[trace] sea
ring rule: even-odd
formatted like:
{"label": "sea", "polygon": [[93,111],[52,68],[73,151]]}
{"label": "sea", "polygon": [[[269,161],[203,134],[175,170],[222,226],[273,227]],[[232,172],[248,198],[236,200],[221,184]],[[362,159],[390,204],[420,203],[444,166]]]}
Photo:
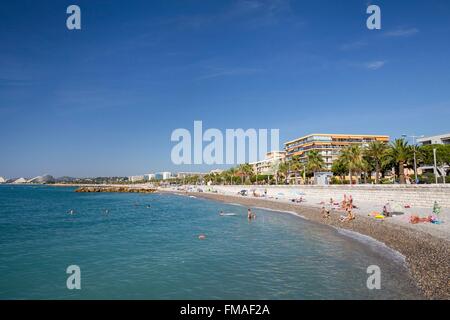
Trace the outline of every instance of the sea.
{"label": "sea", "polygon": [[[257,217],[250,222],[247,218],[247,207],[176,194],[92,193],[76,193],[74,187],[36,186],[31,185],[0,185],[0,299],[286,299],[422,299],[421,294],[410,277],[403,256],[370,238],[312,222],[291,213],[252,208]],[[220,211],[236,215],[220,216]]]}

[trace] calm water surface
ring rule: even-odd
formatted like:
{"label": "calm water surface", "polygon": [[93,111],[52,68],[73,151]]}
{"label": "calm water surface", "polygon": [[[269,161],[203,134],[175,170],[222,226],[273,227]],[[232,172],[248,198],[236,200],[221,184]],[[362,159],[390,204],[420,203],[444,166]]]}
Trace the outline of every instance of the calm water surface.
{"label": "calm water surface", "polygon": [[[313,223],[290,214],[256,209],[257,220],[248,223],[246,216],[247,208],[177,195],[153,194],[75,193],[73,188],[1,185],[0,190],[0,299],[98,299],[103,298],[148,299],[391,299],[420,298],[403,265],[385,250],[374,244],[368,245],[355,240],[331,228]],[[378,265],[382,272],[382,290],[368,290],[366,286],[367,275],[366,270],[369,265]],[[66,285],[66,267],[77,264],[81,269],[81,290],[67,290]],[[219,217],[219,210],[236,213],[235,217]],[[207,234],[207,239],[202,241],[197,238],[200,233]],[[71,209],[76,210],[74,216],[67,213]]]}

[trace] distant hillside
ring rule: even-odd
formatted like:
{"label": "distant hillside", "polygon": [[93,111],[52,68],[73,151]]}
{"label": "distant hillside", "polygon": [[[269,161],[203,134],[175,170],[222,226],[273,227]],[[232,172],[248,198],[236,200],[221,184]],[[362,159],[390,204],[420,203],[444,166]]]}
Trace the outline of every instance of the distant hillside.
{"label": "distant hillside", "polygon": [[59,177],[55,179],[55,182],[58,183],[72,183],[76,181],[77,179],[77,178],[66,176],[62,176],[64,177]]}

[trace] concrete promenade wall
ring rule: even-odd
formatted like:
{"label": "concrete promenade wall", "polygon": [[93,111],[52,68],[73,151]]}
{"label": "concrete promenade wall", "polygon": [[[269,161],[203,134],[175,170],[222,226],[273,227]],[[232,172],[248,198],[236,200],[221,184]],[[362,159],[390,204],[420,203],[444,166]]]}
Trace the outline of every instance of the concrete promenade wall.
{"label": "concrete promenade wall", "polygon": [[355,201],[364,201],[378,203],[385,203],[389,201],[394,201],[403,205],[407,204],[418,207],[432,207],[435,200],[441,207],[450,208],[450,184],[445,185],[441,185],[340,185],[318,186],[309,185],[305,186],[301,185],[285,186],[218,186],[202,187],[206,189],[210,188],[216,190],[220,193],[235,194],[242,189],[251,190],[256,189],[256,192],[262,194],[267,188],[267,195],[272,197],[285,198],[293,198],[302,195],[307,199],[308,197],[325,200],[332,198],[340,202],[345,194],[352,195]]}

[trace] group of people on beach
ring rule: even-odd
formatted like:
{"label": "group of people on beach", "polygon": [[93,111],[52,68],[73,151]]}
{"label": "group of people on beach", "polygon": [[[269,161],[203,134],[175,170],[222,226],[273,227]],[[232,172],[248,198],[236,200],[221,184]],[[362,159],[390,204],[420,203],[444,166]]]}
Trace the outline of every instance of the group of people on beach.
{"label": "group of people on beach", "polygon": [[[351,221],[355,219],[355,214],[354,216],[353,209],[357,207],[353,204],[353,198],[350,194],[347,198],[347,196],[348,195],[344,194],[344,198],[342,202],[338,203],[339,202],[335,203],[333,198],[330,198],[329,203],[330,207],[328,208],[324,205],[321,210],[322,217],[326,219],[330,218],[330,212],[334,207],[335,205],[338,206],[338,210],[342,210],[346,212],[346,215],[344,215],[340,216],[340,221],[343,222]],[[324,204],[324,202],[321,203]]]}
{"label": "group of people on beach", "polygon": [[353,198],[350,194],[348,198],[346,194],[344,194],[344,198],[340,206],[341,209],[346,211],[347,215],[346,216],[342,216],[340,217],[340,221],[343,222],[351,221],[355,219],[355,214],[354,216],[353,210],[355,207],[353,203]]}

